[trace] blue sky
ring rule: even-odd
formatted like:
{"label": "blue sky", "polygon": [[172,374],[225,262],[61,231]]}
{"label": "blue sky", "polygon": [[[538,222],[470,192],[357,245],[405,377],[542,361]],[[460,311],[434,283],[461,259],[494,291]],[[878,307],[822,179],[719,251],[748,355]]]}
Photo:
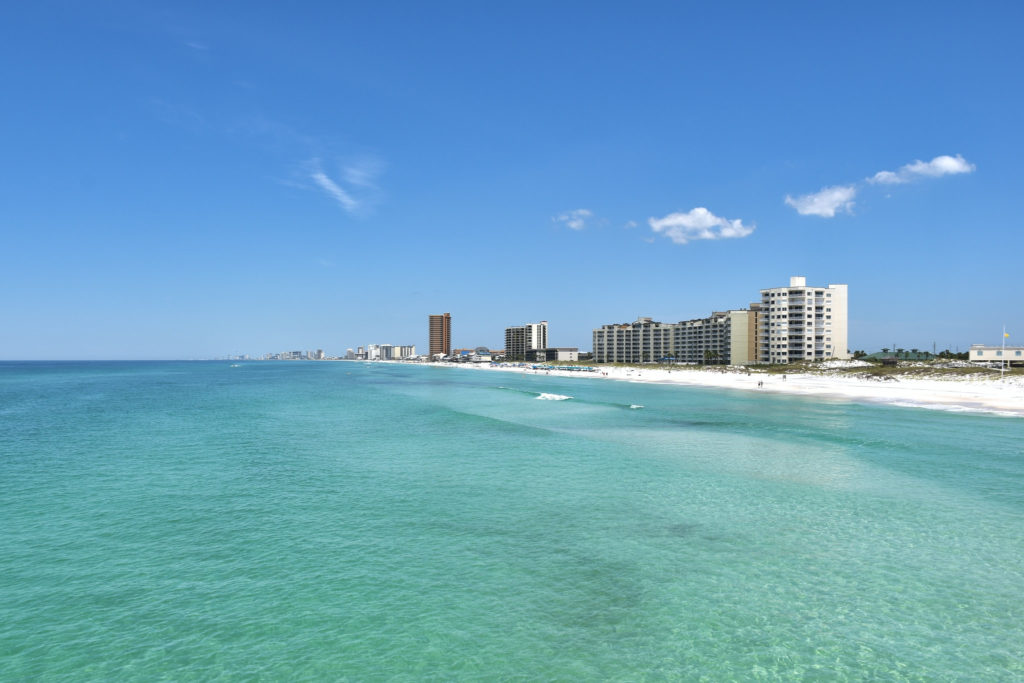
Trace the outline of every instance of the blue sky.
{"label": "blue sky", "polygon": [[804,274],[810,284],[847,283],[850,288],[850,347],[952,347],[998,341],[1004,323],[1015,341],[1024,340],[1022,188],[1022,3],[998,3],[677,3],[38,3],[8,7],[0,27],[3,157],[0,167],[0,284],[4,292],[0,358],[190,358],[320,347],[333,354],[366,343],[426,344],[428,313],[452,312],[454,345],[502,347],[505,326],[547,319],[552,344],[590,349],[592,328],[645,315],[671,322],[747,305],[760,291]]}

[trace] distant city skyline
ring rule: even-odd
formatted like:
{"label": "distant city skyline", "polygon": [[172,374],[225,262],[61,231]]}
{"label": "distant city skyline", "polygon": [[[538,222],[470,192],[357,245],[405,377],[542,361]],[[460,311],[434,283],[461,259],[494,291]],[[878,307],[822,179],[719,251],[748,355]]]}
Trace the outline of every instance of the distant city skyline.
{"label": "distant city skyline", "polygon": [[1018,87],[1024,7],[1019,3],[713,4],[424,5],[420,3],[283,5],[183,3],[16,4],[0,27],[0,56],[10,65],[0,123],[7,132],[0,176],[0,285],[6,293],[0,336],[0,359],[200,358],[318,348],[334,356],[357,344],[407,344],[428,350],[427,312],[452,312],[452,346],[501,348],[507,326],[548,319],[557,345],[590,349],[593,328],[614,321],[682,321],[749,306],[762,287],[800,272],[810,282],[849,283],[849,349],[959,347],[999,343],[1004,324],[1014,343],[1024,339],[1024,304],[1020,304],[1024,167],[1017,151],[1024,147],[1024,96]]}

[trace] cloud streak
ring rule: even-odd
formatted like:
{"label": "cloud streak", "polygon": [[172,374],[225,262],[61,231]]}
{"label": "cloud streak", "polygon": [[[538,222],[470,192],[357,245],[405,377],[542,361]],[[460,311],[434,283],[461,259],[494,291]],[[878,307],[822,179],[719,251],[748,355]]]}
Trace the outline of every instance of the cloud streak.
{"label": "cloud streak", "polygon": [[379,194],[379,188],[376,182],[377,176],[382,172],[383,164],[376,160],[367,160],[346,166],[342,169],[339,180],[332,178],[323,171],[318,159],[313,159],[309,164],[309,178],[325,193],[342,207],[348,214],[355,214],[365,210]]}
{"label": "cloud streak", "polygon": [[750,235],[755,229],[755,225],[745,225],[738,219],[731,220],[717,216],[704,207],[697,207],[687,212],[672,213],[660,218],[650,217],[647,222],[655,233],[663,234],[676,244],[686,244],[690,241],[741,238]]}
{"label": "cloud streak", "polygon": [[334,199],[347,211],[351,213],[359,208],[359,203],[349,194],[322,171],[317,170],[311,174],[311,178],[330,196]]}
{"label": "cloud streak", "polygon": [[825,187],[817,192],[795,197],[786,194],[784,202],[795,209],[801,215],[811,215],[830,218],[841,212],[852,213],[855,198],[862,187],[869,185],[893,185],[909,183],[924,178],[936,178],[944,176],[971,173],[977,168],[959,154],[955,156],[944,155],[938,156],[929,161],[916,160],[893,171],[883,170],[859,182],[849,184]]}
{"label": "cloud streak", "polygon": [[552,218],[554,222],[563,224],[569,228],[576,231],[583,230],[586,226],[586,221],[594,215],[589,209],[578,209],[564,212]]}

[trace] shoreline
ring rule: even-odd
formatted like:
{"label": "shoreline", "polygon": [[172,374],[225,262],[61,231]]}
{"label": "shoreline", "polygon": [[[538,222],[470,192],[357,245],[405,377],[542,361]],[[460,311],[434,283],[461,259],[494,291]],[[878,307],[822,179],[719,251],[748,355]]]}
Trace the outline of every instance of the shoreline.
{"label": "shoreline", "polygon": [[[938,410],[960,413],[980,413],[1010,417],[1024,417],[1024,378],[990,378],[934,379],[902,378],[885,381],[846,376],[810,374],[801,373],[778,375],[737,368],[720,370],[696,369],[681,366],[673,369],[599,366],[596,372],[576,372],[556,369],[534,370],[522,367],[482,364],[431,363],[422,365],[489,371],[519,373],[683,386],[696,386],[773,394],[838,399],[852,402]],[[403,361],[372,361],[401,363]]]}

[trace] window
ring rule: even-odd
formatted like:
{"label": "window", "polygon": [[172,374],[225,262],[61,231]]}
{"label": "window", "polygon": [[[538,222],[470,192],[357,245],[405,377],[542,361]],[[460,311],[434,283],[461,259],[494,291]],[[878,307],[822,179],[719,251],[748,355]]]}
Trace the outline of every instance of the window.
{"label": "window", "polygon": [[1001,351],[996,351],[996,356],[999,357],[1003,355],[1002,351],[1000,350]]}
{"label": "window", "polygon": [[977,353],[978,357],[983,356],[984,352],[982,350],[978,350]]}

